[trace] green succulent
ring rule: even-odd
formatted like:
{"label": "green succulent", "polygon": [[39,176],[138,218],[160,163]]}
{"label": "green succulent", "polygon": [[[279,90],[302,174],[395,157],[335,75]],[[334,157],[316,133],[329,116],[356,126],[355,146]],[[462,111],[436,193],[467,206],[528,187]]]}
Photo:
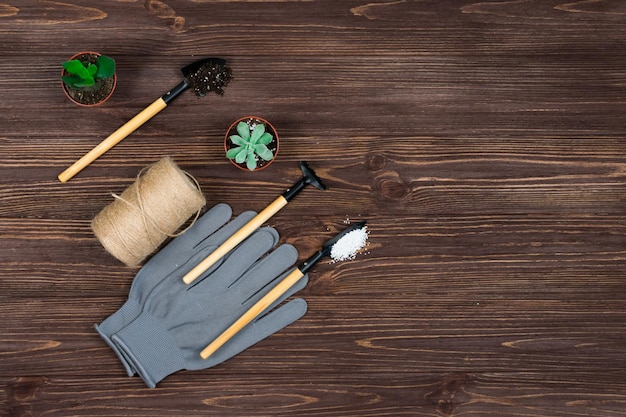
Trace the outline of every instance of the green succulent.
{"label": "green succulent", "polygon": [[266,161],[271,161],[274,156],[273,152],[266,146],[273,140],[273,136],[269,133],[265,131],[265,126],[262,122],[250,127],[247,123],[242,121],[237,124],[237,128],[238,135],[232,135],[229,137],[235,146],[227,151],[227,158],[235,160],[236,163],[241,164],[245,161],[247,167],[250,171],[254,171],[257,166],[257,156]]}
{"label": "green succulent", "polygon": [[92,63],[75,59],[63,62],[62,66],[69,75],[62,76],[63,82],[71,88],[77,89],[90,87],[94,86],[97,80],[108,78],[114,75],[115,71],[115,61],[109,57],[102,55],[97,58],[96,63]]}

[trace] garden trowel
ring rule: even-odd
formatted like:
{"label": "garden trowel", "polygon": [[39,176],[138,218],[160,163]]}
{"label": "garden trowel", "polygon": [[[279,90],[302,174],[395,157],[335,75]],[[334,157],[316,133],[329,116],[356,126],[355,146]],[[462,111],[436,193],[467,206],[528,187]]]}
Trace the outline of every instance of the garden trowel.
{"label": "garden trowel", "polygon": [[183,81],[151,104],[114,132],[58,176],[60,182],[66,182],[99,157],[109,150],[166,107],[170,102],[184,91],[191,87],[197,96],[202,96],[211,91],[223,95],[223,88],[229,83],[231,76],[230,68],[225,67],[226,63],[224,59],[211,57],[199,60],[186,66],[181,69],[184,77]]}

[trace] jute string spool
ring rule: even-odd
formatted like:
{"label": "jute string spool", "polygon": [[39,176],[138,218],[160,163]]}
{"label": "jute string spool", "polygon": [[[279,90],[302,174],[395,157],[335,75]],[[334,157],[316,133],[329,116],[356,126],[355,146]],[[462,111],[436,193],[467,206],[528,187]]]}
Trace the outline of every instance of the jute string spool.
{"label": "jute string spool", "polygon": [[195,179],[180,169],[171,158],[165,157],[155,164],[143,170],[138,175],[136,181],[119,196],[113,194],[115,200],[101,211],[91,222],[93,232],[107,251],[128,266],[134,267],[155,251],[168,237],[175,236],[183,232],[176,233],[193,215],[198,216],[206,201]]}

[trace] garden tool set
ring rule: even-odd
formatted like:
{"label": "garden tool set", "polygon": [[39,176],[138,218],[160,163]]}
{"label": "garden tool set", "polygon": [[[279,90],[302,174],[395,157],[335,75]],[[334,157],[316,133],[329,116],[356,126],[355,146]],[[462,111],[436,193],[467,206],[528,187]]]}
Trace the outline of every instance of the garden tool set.
{"label": "garden tool set", "polygon": [[277,245],[279,238],[276,229],[261,226],[290,201],[303,189],[310,184],[321,190],[326,189],[321,180],[305,162],[300,162],[303,177],[260,213],[246,211],[230,221],[233,212],[227,204],[217,204],[203,215],[187,230],[154,255],[138,272],[133,281],[128,299],[119,310],[95,327],[99,334],[116,353],[130,376],[138,374],[151,389],[165,377],[182,369],[193,370],[209,368],[223,362],[296,321],[305,314],[307,307],[306,301],[299,298],[283,302],[306,286],[308,279],[307,272],[322,259],[330,254],[333,247],[350,232],[364,227],[365,222],[355,223],[325,243],[321,249],[297,267],[293,267],[299,258],[296,248],[288,244]]}
{"label": "garden tool set", "polygon": [[[293,268],[299,257],[296,248],[288,244],[278,245],[279,235],[275,229],[262,226],[310,184],[321,191],[327,188],[306,162],[299,162],[303,177],[259,213],[248,211],[231,220],[233,210],[226,204],[215,205],[144,264],[134,278],[128,298],[121,308],[94,328],[118,356],[129,376],[138,374],[151,389],[166,376],[183,369],[192,370],[208,368],[221,363],[294,322],[305,314],[307,307],[306,301],[300,298],[285,301],[308,284],[307,272],[323,258],[330,255],[333,247],[351,232],[364,227],[365,222],[354,224],[324,244],[323,248],[297,267]],[[230,70],[222,58],[204,58],[182,68],[183,81],[151,104],[115,131],[58,176],[60,182],[66,182],[165,108],[184,91],[190,88],[200,97],[212,91],[221,94],[231,78]],[[157,191],[164,195],[173,194],[162,186]],[[123,194],[119,199],[129,205]],[[144,216],[147,223],[153,216]]]}

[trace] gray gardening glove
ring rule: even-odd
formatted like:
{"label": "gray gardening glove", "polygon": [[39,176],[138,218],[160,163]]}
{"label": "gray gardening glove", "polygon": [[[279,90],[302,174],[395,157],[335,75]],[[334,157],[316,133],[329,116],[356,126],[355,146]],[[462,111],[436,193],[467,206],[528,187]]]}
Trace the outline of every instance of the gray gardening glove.
{"label": "gray gardening glove", "polygon": [[[256,232],[234,249],[222,265],[207,278],[203,276],[188,286],[180,280],[173,282],[167,279],[154,289],[144,305],[142,313],[130,324],[111,337],[113,341],[133,365],[148,387],[154,388],[158,382],[167,376],[182,369],[194,370],[212,367],[230,358],[302,317],[306,311],[306,302],[302,299],[295,299],[274,309],[288,297],[306,286],[308,279],[306,275],[284,295],[206,360],[200,358],[200,352],[274,286],[291,268],[297,260],[297,251],[293,246],[285,244],[264,256],[277,242],[271,229],[265,228]],[[196,257],[180,269],[186,273],[200,261],[201,257]]]}
{"label": "gray gardening glove", "polygon": [[[183,277],[178,268],[196,254],[205,257],[214,250],[229,237],[251,219],[257,213],[250,211],[243,213],[225,226],[232,216],[232,209],[226,204],[217,204],[202,216],[186,231],[180,236],[174,239],[164,248],[155,254],[138,272],[132,284],[128,299],[119,310],[95,327],[98,332],[108,345],[115,351],[130,377],[136,372],[111,340],[111,336],[132,322],[141,312],[145,300],[154,288],[164,280],[180,281]],[[208,274],[216,270],[219,264],[209,269]]]}

